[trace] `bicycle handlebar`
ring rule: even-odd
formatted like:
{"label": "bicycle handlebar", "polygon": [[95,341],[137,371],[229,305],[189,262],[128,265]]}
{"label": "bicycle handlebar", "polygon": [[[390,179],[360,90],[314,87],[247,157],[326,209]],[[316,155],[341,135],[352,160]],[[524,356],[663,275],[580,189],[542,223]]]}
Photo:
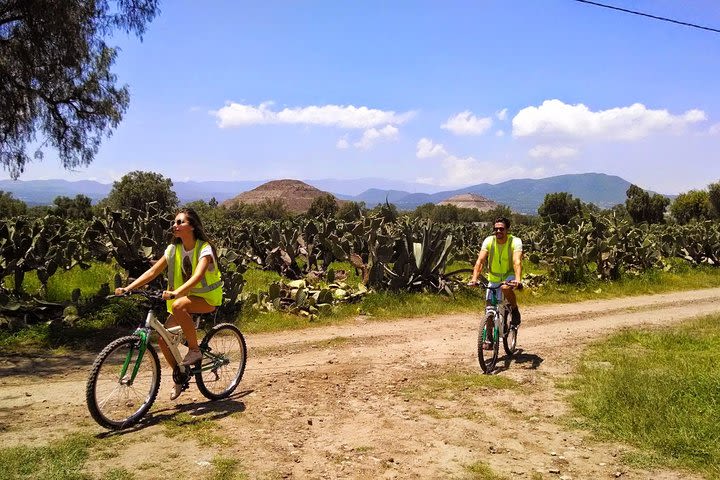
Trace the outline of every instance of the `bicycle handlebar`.
{"label": "bicycle handlebar", "polygon": [[107,299],[125,297],[129,297],[133,295],[139,295],[144,297],[150,300],[163,300],[162,295],[163,291],[155,289],[145,289],[143,290],[126,290],[123,294],[119,295],[112,294],[106,297]]}
{"label": "bicycle handlebar", "polygon": [[487,279],[483,279],[475,282],[469,282],[465,285],[470,286],[480,286],[486,288],[490,288],[495,289],[499,288],[504,285],[512,286],[514,289],[522,290],[524,286],[521,282],[518,282],[514,285],[512,285],[507,281],[501,283],[496,287],[490,287],[490,283]]}

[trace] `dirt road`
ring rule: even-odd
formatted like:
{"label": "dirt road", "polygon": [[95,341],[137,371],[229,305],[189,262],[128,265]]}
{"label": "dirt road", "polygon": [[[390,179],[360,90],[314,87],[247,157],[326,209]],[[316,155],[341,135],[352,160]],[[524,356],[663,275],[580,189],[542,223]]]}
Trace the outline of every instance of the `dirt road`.
{"label": "dirt road", "polygon": [[[111,455],[92,454],[87,464],[89,473],[101,476],[110,465],[134,471],[137,478],[202,477],[212,472],[212,459],[239,459],[239,469],[252,478],[473,478],[470,467],[485,462],[495,472],[508,478],[549,479],[642,478],[665,479],[693,478],[685,472],[639,470],[622,463],[627,446],[595,442],[588,433],[567,428],[567,392],[556,386],[574,370],[582,346],[621,327],[669,324],[700,315],[720,312],[720,288],[699,291],[550,306],[524,308],[519,342],[520,352],[494,377],[481,376],[476,357],[477,316],[463,315],[381,322],[360,316],[351,324],[292,332],[247,336],[250,357],[246,374],[236,394],[228,401],[205,402],[194,385],[175,402],[169,402],[170,378],[165,375],[158,400],[143,426],[113,439],[118,444]],[[66,358],[0,357],[0,434],[3,446],[44,443],[77,432],[104,432],[88,416],[84,402],[85,379],[94,355],[89,353]],[[172,420],[185,417],[203,422],[203,443],[198,446],[189,424],[185,435],[167,426]],[[169,461],[158,460],[159,448],[173,452]]]}

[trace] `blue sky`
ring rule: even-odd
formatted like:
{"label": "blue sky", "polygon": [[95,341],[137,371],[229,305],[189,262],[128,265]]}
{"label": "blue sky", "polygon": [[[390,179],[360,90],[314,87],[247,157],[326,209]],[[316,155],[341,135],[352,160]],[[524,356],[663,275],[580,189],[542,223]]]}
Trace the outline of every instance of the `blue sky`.
{"label": "blue sky", "polygon": [[[53,151],[47,151],[44,161],[31,164],[20,180],[55,178],[112,182],[131,170],[152,170],[175,180],[351,179],[377,177],[420,183],[417,190],[430,192],[486,182],[495,183],[515,178],[538,178],[569,173],[601,172],[620,176],[644,188],[673,195],[720,179],[720,34],[677,25],[566,0],[383,1],[222,1],[164,0],[161,14],[150,24],[143,41],[120,36],[113,42],[122,48],[114,69],[120,82],[130,85],[131,105],[121,125],[103,145],[92,166],[72,172],[62,170]],[[612,5],[720,29],[720,3],[715,0],[606,0]]]}

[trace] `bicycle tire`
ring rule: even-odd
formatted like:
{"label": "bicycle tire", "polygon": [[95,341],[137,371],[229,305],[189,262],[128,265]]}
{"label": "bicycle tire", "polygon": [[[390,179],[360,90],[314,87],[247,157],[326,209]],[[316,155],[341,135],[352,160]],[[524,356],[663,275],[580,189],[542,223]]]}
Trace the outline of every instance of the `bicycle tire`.
{"label": "bicycle tire", "polygon": [[130,386],[120,376],[123,365],[131,355],[127,372],[132,372],[136,362],[140,338],[136,336],[126,336],[115,340],[106,346],[95,359],[86,386],[86,402],[92,418],[103,427],[113,430],[121,429],[134,425],[149,411],[157,396],[160,385],[160,361],[157,353],[150,343],[148,343],[134,381]]}
{"label": "bicycle tire", "polygon": [[[197,387],[206,398],[213,400],[217,400],[228,397],[237,387],[244,373],[247,359],[247,349],[244,337],[240,331],[234,324],[224,323],[213,327],[203,339],[200,345],[203,355],[201,370],[195,373]],[[216,362],[215,368],[208,368]]]}
{"label": "bicycle tire", "polygon": [[483,349],[483,343],[485,338],[487,338],[486,329],[486,322],[484,319],[479,329],[478,338],[478,358],[480,366],[484,373],[488,374],[492,373],[497,362],[499,349],[499,335],[495,334],[493,341],[493,349],[490,351]]}
{"label": "bicycle tire", "polygon": [[519,326],[512,326],[510,321],[511,313],[506,310],[503,321],[505,326],[505,334],[503,337],[503,343],[504,349],[507,355],[511,356],[515,353],[517,346],[517,337]]}

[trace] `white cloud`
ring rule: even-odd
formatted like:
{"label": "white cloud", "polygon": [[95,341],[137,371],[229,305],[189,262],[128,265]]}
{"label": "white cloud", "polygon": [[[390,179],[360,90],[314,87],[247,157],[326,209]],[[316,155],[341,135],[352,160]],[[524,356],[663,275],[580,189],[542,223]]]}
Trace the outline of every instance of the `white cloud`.
{"label": "white cloud", "polygon": [[716,123],[709,128],[708,133],[711,135],[720,135],[720,123]]}
{"label": "white cloud", "polygon": [[541,167],[530,169],[517,165],[506,165],[498,169],[498,162],[490,161],[481,161],[471,157],[462,158],[451,155],[442,160],[441,164],[444,170],[444,175],[440,177],[429,177],[417,178],[416,182],[433,185],[453,187],[483,183],[497,183],[512,179],[532,177],[538,178],[545,175],[545,170]]}
{"label": "white cloud", "polygon": [[706,120],[706,114],[700,110],[690,110],[681,115],[672,115],[666,110],[650,110],[640,103],[636,103],[628,107],[620,107],[602,111],[593,112],[584,104],[569,105],[555,99],[545,101],[538,107],[533,106],[522,109],[512,120],[513,135],[517,137],[543,136],[579,139],[622,140],[633,140],[645,137],[656,132],[680,130],[691,124]]}
{"label": "white cloud", "polygon": [[506,133],[502,130],[497,130],[495,134],[496,137],[503,137],[505,134]]}
{"label": "white cloud", "polygon": [[432,140],[426,138],[422,138],[417,142],[417,147],[416,154],[417,158],[429,158],[439,156],[448,155],[444,148],[442,144],[434,144]]}
{"label": "white cloud", "polygon": [[255,125],[292,124],[330,126],[351,129],[372,129],[382,124],[399,125],[411,119],[415,112],[397,113],[393,111],[386,111],[364,107],[330,105],[287,108],[276,111],[272,109],[273,102],[264,102],[257,106],[230,102],[223,107],[209,113],[217,117],[219,128],[241,127]]}
{"label": "white cloud", "polygon": [[469,111],[464,111],[448,119],[445,123],[441,125],[441,128],[449,131],[457,135],[481,135],[491,127],[493,123],[492,118],[478,118]]}
{"label": "white cloud", "polygon": [[337,141],[336,146],[339,149],[345,149],[349,148],[349,143],[346,137],[342,137]]}
{"label": "white cloud", "polygon": [[507,114],[508,110],[509,109],[505,108],[496,113],[496,117],[501,121],[505,121],[507,118]]}
{"label": "white cloud", "polygon": [[387,125],[383,128],[378,130],[378,129],[373,128],[365,130],[361,139],[352,145],[359,149],[369,149],[378,141],[385,139],[391,140],[397,138],[399,131],[397,128],[391,125]]}
{"label": "white cloud", "polygon": [[531,157],[536,158],[547,158],[556,159],[570,157],[577,155],[578,151],[576,148],[565,146],[541,145],[537,145],[528,152]]}

